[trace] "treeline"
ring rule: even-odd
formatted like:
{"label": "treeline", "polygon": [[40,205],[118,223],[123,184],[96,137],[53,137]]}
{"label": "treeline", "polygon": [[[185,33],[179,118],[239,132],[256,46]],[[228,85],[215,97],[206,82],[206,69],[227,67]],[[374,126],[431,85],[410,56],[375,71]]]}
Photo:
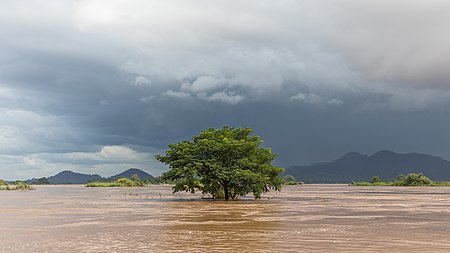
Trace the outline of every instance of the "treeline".
{"label": "treeline", "polygon": [[349,185],[356,186],[450,186],[450,182],[442,181],[433,181],[429,178],[421,173],[412,173],[405,175],[401,174],[391,181],[384,181],[378,176],[374,176],[370,182],[353,182]]}
{"label": "treeline", "polygon": [[98,180],[90,182],[85,186],[87,187],[142,187],[151,184],[172,184],[173,182],[161,179],[161,177],[157,177],[145,179],[140,179],[138,175],[134,173],[130,178],[124,177],[119,178],[115,180],[107,181],[98,181]]}

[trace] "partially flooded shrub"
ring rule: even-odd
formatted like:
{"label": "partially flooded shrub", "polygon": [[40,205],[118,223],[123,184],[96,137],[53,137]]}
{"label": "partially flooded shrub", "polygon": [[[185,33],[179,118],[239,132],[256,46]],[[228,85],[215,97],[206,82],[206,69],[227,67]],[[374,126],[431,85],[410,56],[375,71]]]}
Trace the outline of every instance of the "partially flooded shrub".
{"label": "partially flooded shrub", "polygon": [[127,178],[120,178],[116,180],[116,182],[122,185],[129,187],[131,187],[135,185],[133,181],[131,179]]}
{"label": "partially flooded shrub", "polygon": [[372,184],[378,183],[383,181],[381,179],[379,176],[374,176],[372,179]]}
{"label": "partially flooded shrub", "polygon": [[394,181],[393,185],[408,186],[425,186],[432,185],[433,183],[433,181],[421,173],[411,173],[407,175],[402,177],[397,177],[396,181]]}
{"label": "partially flooded shrub", "polygon": [[30,185],[24,182],[18,181],[17,181],[13,184],[12,185],[7,183],[6,181],[2,180],[0,180],[0,190],[34,190],[34,188]]}

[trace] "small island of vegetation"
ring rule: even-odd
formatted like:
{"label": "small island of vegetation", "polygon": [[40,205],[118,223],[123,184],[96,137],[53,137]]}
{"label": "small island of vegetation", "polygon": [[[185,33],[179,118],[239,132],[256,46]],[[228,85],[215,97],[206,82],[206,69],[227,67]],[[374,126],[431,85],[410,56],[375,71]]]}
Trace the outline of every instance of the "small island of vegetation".
{"label": "small island of vegetation", "polygon": [[34,190],[34,188],[30,185],[26,183],[21,181],[17,181],[12,184],[10,184],[7,182],[3,180],[0,180],[0,190]]}
{"label": "small island of vegetation", "polygon": [[290,175],[286,175],[281,179],[283,180],[283,184],[286,185],[301,185],[305,183],[301,181],[297,181],[295,177],[296,176]]}
{"label": "small island of vegetation", "polygon": [[450,182],[433,181],[429,178],[421,173],[411,173],[407,175],[400,174],[392,181],[382,181],[379,176],[374,176],[371,182],[353,182],[349,185],[356,186],[450,186]]}
{"label": "small island of vegetation", "polygon": [[86,187],[142,187],[146,185],[146,184],[143,180],[139,178],[137,174],[133,174],[130,178],[122,177],[117,179],[113,181],[105,181],[107,182],[101,181],[94,181],[87,184]]}

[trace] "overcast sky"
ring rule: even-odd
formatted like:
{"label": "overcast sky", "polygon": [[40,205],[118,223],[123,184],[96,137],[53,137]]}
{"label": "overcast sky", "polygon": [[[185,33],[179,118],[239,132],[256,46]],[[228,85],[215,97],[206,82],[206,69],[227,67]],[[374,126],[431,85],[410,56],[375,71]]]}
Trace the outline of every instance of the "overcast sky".
{"label": "overcast sky", "polygon": [[450,160],[450,2],[445,0],[382,0],[372,1],[350,0],[331,1],[200,0],[161,1],[143,0],[0,0],[0,178],[11,180],[52,175],[65,169],[108,176],[132,167],[139,167],[154,175],[158,175],[167,168],[154,161],[153,156],[164,151],[168,144],[188,138],[206,128],[227,125],[252,128],[278,156],[276,163],[281,166],[300,165],[335,159],[349,151],[371,154],[382,149],[404,152],[430,153]]}

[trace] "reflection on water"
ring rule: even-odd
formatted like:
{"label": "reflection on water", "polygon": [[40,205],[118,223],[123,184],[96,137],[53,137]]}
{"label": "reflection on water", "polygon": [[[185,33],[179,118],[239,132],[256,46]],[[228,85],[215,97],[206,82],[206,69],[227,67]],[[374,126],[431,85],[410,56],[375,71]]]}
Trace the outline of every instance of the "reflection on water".
{"label": "reflection on water", "polygon": [[429,252],[450,252],[448,237],[450,233],[450,188],[352,187],[341,185],[286,186],[281,193],[269,193],[265,199],[255,201],[249,198],[243,200],[226,202],[222,201],[202,200],[201,195],[181,194],[172,195],[170,186],[156,186],[141,188],[87,188],[80,186],[40,186],[36,191],[24,192],[0,192],[0,252],[163,252],[207,252],[216,251],[247,252],[280,251],[303,252],[374,252],[378,251],[405,252],[419,252],[425,249]]}

